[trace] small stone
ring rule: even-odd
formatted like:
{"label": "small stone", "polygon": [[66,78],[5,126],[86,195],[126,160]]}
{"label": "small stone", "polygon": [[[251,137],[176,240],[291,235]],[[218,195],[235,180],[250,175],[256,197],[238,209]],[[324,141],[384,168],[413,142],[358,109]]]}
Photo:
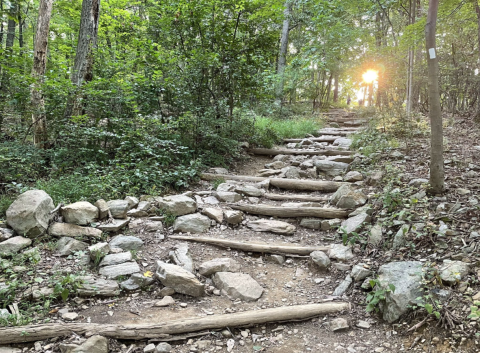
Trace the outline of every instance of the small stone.
{"label": "small stone", "polygon": [[352,270],[351,275],[355,282],[359,282],[372,275],[372,271],[369,270],[364,267],[364,264],[358,264],[354,266]]}
{"label": "small stone", "polygon": [[359,320],[356,326],[360,328],[367,329],[369,329],[371,326],[368,322],[363,320]]}
{"label": "small stone", "polygon": [[353,259],[354,256],[351,250],[351,247],[342,245],[343,244],[332,244],[329,251],[328,255],[331,259],[335,259],[344,262]]}
{"label": "small stone", "polygon": [[363,180],[363,176],[360,172],[356,171],[349,171],[344,177],[344,181],[349,182],[354,182]]}
{"label": "small stone", "polygon": [[63,313],[62,316],[63,319],[69,321],[73,321],[77,319],[78,318],[78,314],[74,312],[66,312],[68,313]]}
{"label": "small stone", "polygon": [[221,224],[223,221],[224,216],[223,214],[223,210],[218,208],[212,208],[211,207],[203,209],[202,214],[203,214],[214,220],[218,223]]}
{"label": "small stone", "polygon": [[348,289],[352,282],[352,277],[349,275],[347,275],[345,279],[340,283],[334,291],[332,295],[335,296],[340,296],[344,294]]}
{"label": "small stone", "polygon": [[310,256],[315,264],[317,265],[319,269],[324,270],[328,269],[328,266],[329,268],[331,262],[328,256],[322,251],[315,251],[310,254]]}
{"label": "small stone", "polygon": [[110,279],[116,278],[116,277],[120,276],[129,275],[131,274],[140,272],[140,268],[138,264],[137,263],[133,261],[134,262],[127,262],[115,265],[108,266],[102,267],[100,268],[99,273]]}
{"label": "small stone", "polygon": [[227,210],[224,212],[226,220],[228,224],[235,225],[241,223],[243,218],[243,212],[236,210]]}
{"label": "small stone", "polygon": [[164,297],[166,296],[170,296],[175,294],[175,290],[173,288],[169,287],[164,287],[159,291],[159,295]]}
{"label": "small stone", "polygon": [[340,271],[347,272],[345,271],[350,271],[351,267],[350,265],[342,263],[333,263],[333,267]]}
{"label": "small stone", "polygon": [[151,343],[146,346],[145,347],[143,351],[145,353],[150,353],[154,352],[156,347],[155,348],[155,344]]}
{"label": "small stone", "polygon": [[199,267],[199,273],[203,276],[209,276],[217,272],[235,272],[240,270],[240,265],[234,260],[230,258],[218,258],[202,263]]}
{"label": "small stone", "polygon": [[163,343],[158,344],[155,351],[157,353],[168,353],[172,350],[172,346],[169,344],[165,342],[161,342]]}
{"label": "small stone", "polygon": [[468,273],[470,268],[470,264],[460,261],[444,260],[443,264],[440,266],[439,271],[441,280],[447,284],[453,285],[461,281]]}
{"label": "small stone", "polygon": [[113,219],[113,221],[106,223],[101,224],[97,226],[97,228],[104,232],[116,232],[123,228],[127,226],[130,221],[129,217],[126,219]]}
{"label": "small stone", "polygon": [[95,206],[98,208],[99,214],[99,219],[104,219],[108,217],[108,212],[109,210],[108,205],[106,201],[102,199],[100,199],[96,201],[94,205]]}
{"label": "small stone", "polygon": [[130,205],[128,201],[124,200],[112,200],[107,202],[110,211],[113,218],[121,219],[125,219],[127,217],[127,213],[130,208]]}
{"label": "small stone", "polygon": [[137,250],[141,249],[144,243],[143,242],[140,238],[133,236],[129,236],[119,235],[112,238],[112,239],[109,244],[109,245],[111,249],[115,248],[119,248],[125,251],[136,250]]}
{"label": "small stone", "polygon": [[270,256],[270,257],[274,263],[276,263],[280,265],[284,265],[283,264],[285,261],[285,257],[281,255],[278,255],[274,254]]}
{"label": "small stone", "polygon": [[336,318],[329,322],[330,329],[334,332],[342,330],[348,329],[349,327],[347,320],[343,318]]}
{"label": "small stone", "polygon": [[165,297],[161,300],[155,303],[154,306],[159,307],[164,307],[168,306],[173,305],[175,304],[175,300],[170,296],[163,296]]}

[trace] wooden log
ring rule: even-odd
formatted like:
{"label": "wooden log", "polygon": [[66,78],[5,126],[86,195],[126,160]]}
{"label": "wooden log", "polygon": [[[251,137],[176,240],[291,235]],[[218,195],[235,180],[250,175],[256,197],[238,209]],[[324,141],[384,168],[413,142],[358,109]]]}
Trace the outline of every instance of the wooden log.
{"label": "wooden log", "polygon": [[289,218],[296,217],[311,217],[331,219],[338,218],[346,218],[351,211],[344,210],[344,209],[315,207],[289,207],[265,205],[236,204],[235,204],[228,204],[233,209],[240,210],[252,214]]}
{"label": "wooden log", "polygon": [[332,302],[328,303],[299,305],[257,310],[203,317],[196,317],[151,324],[130,324],[126,325],[114,324],[76,323],[47,324],[0,328],[0,340],[1,344],[21,343],[38,341],[50,338],[70,335],[74,333],[87,336],[98,335],[115,339],[134,340],[140,340],[170,335],[230,327],[240,327],[273,322],[310,319],[314,317],[335,313],[351,309],[351,304],[344,302]]}
{"label": "wooden log", "polygon": [[263,253],[269,253],[303,255],[308,255],[314,251],[329,251],[330,247],[328,246],[306,246],[286,245],[274,244],[270,243],[250,242],[236,241],[223,239],[204,237],[178,236],[169,236],[169,239],[191,241],[204,243],[226,248],[232,248],[247,251]]}
{"label": "wooden log", "polygon": [[333,142],[339,137],[337,136],[321,136],[319,137],[312,138],[298,139],[294,138],[290,139],[284,139],[283,142],[286,143],[298,143],[306,139],[307,139],[314,142]]}
{"label": "wooden log", "polygon": [[322,155],[326,156],[343,155],[352,155],[352,151],[343,151],[337,150],[339,151],[325,150],[304,150],[282,149],[274,149],[258,148],[255,148],[247,150],[248,153],[256,155],[267,155],[271,156],[280,155]]}
{"label": "wooden log", "polygon": [[334,192],[341,186],[350,183],[316,180],[304,180],[296,179],[276,178],[272,178],[249,176],[230,175],[220,174],[202,173],[200,177],[204,180],[211,181],[219,179],[232,180],[248,182],[261,182],[268,179],[270,181],[270,185],[273,186],[284,189],[293,190],[316,191],[329,192]]}
{"label": "wooden log", "polygon": [[329,201],[330,197],[318,196],[313,196],[297,194],[283,194],[265,193],[264,197],[271,200],[284,201],[286,200],[291,201],[317,202],[322,202]]}

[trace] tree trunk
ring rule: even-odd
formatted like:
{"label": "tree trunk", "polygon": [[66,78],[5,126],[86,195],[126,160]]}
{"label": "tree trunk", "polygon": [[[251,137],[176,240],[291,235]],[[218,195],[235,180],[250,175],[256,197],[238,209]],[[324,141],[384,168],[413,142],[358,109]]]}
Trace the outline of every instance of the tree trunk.
{"label": "tree trunk", "polygon": [[18,4],[16,4],[12,2],[10,9],[10,16],[11,16],[8,21],[7,28],[7,32],[6,47],[7,49],[13,47],[14,43],[16,28],[16,22],[14,18],[17,18],[18,8]]}
{"label": "tree trunk", "polygon": [[[408,66],[407,89],[407,106],[406,108],[408,116],[411,113],[413,104],[413,82],[414,60],[414,47],[410,47],[408,55]],[[410,15],[409,24],[412,25],[415,23],[416,11],[416,0],[410,0]]]}
{"label": "tree trunk", "polygon": [[438,58],[436,54],[436,25],[439,0],[430,0],[429,4],[426,27],[425,26],[426,46],[428,54],[428,74],[429,96],[429,115],[431,127],[431,150],[430,173],[430,185],[432,193],[437,194],[444,192],[444,172],[443,149],[443,130],[438,79],[439,75],[439,69]]}
{"label": "tree trunk", "polygon": [[337,71],[334,76],[334,82],[335,80],[334,87],[333,102],[338,102],[339,86],[338,82],[339,78],[339,75]]}
{"label": "tree trunk", "polygon": [[[93,54],[97,44],[97,39],[100,9],[100,0],[83,0],[82,5],[80,28],[79,32],[77,48],[71,78],[72,83],[79,88],[85,82],[90,82],[93,78],[93,65],[94,61]],[[81,115],[82,107],[76,96],[78,94],[74,92],[74,97],[68,102],[65,116],[77,115]]]}
{"label": "tree trunk", "polygon": [[[0,49],[1,49],[3,45],[4,29],[4,22],[2,21],[0,21]],[[3,13],[3,1],[0,0],[0,13]]]}
{"label": "tree trunk", "polygon": [[47,126],[44,97],[41,90],[41,86],[43,82],[46,69],[48,40],[51,14],[52,12],[53,0],[41,0],[39,6],[36,35],[34,45],[34,57],[33,62],[32,75],[35,79],[35,83],[32,85],[31,94],[31,103],[33,108],[32,121],[34,129],[34,143],[39,148],[44,148],[47,141]]}
{"label": "tree trunk", "polygon": [[279,54],[278,59],[278,65],[277,69],[278,81],[276,91],[276,100],[275,104],[280,107],[282,104],[284,84],[284,74],[286,66],[286,59],[288,47],[288,42],[290,22],[290,14],[292,6],[289,0],[285,2],[284,18],[282,30],[281,34]]}
{"label": "tree trunk", "polygon": [[[479,65],[480,63],[480,7],[477,1],[476,2],[475,1],[476,5],[477,22],[478,30],[477,28],[478,33],[477,37],[478,45]],[[476,119],[479,120],[480,118],[480,98],[479,100],[477,96],[477,106]],[[480,81],[478,84],[480,90]]]}

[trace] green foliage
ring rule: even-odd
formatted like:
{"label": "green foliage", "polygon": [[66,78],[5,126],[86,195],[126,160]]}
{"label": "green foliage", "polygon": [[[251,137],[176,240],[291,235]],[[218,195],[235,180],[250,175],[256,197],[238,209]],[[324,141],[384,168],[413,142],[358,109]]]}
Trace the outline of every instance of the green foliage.
{"label": "green foliage", "polygon": [[224,183],[227,181],[222,177],[218,178],[217,178],[212,181],[212,186],[214,190],[216,190],[220,184]]}
{"label": "green foliage", "polygon": [[477,319],[477,321],[480,317],[480,301],[474,301],[474,305],[470,306],[471,313],[469,314],[468,318],[471,319]]}
{"label": "green foliage", "polygon": [[59,273],[57,273],[50,278],[50,282],[54,287],[54,296],[60,296],[64,302],[67,300],[70,294],[75,294],[78,289],[82,287],[83,280],[77,276],[72,274],[68,274],[64,275]]}
{"label": "green foliage", "polygon": [[3,194],[0,194],[0,219],[5,218],[6,214],[6,212],[9,207],[13,202],[14,200],[12,196]]}
{"label": "green foliage", "polygon": [[165,210],[162,210],[160,211],[163,216],[164,216],[163,223],[166,227],[170,227],[174,224],[176,217],[176,216]]}
{"label": "green foliage", "polygon": [[388,286],[382,286],[377,279],[370,280],[370,286],[375,289],[367,295],[366,300],[367,305],[366,310],[368,312],[375,311],[379,310],[378,306],[380,302],[384,302],[387,294],[391,292],[394,293],[395,291],[395,286],[392,284],[388,284]]}

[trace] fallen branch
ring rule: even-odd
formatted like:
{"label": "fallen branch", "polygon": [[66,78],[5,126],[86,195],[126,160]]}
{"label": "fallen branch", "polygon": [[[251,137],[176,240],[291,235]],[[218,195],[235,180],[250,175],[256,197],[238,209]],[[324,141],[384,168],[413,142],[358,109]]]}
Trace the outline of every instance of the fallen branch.
{"label": "fallen branch", "polygon": [[226,327],[237,327],[272,322],[298,320],[306,320],[317,316],[330,314],[351,309],[350,303],[339,302],[290,306],[242,312],[232,314],[216,315],[199,318],[198,317],[169,321],[156,324],[133,324],[127,325],[113,324],[71,323],[49,324],[0,328],[0,342],[4,344],[33,342],[50,338],[70,335],[74,333],[87,336],[99,335],[116,339],[137,340],[156,338],[160,336],[180,334],[212,329],[220,329]]}
{"label": "fallen branch", "polygon": [[298,143],[304,140],[309,140],[313,142],[333,142],[339,137],[337,136],[319,136],[321,137],[310,138],[298,139],[300,138],[284,139],[283,142],[286,143]]}
{"label": "fallen branch", "polygon": [[267,193],[263,195],[266,198],[272,200],[282,201],[286,200],[293,201],[314,202],[322,202],[329,201],[330,197],[318,196],[314,196],[295,194],[279,194]]}
{"label": "fallen branch", "polygon": [[351,211],[344,210],[344,209],[315,207],[289,207],[265,205],[234,204],[229,204],[228,206],[234,209],[243,211],[252,214],[289,218],[294,217],[313,217],[329,219],[340,218],[346,218]]}
{"label": "fallen branch", "polygon": [[340,186],[350,183],[316,180],[303,180],[297,179],[275,178],[258,177],[250,176],[230,175],[222,174],[202,173],[201,176],[202,180],[212,181],[220,179],[229,180],[234,180],[248,182],[261,182],[267,180],[271,181],[269,185],[284,189],[293,190],[335,192]]}
{"label": "fallen branch", "polygon": [[236,241],[215,238],[183,236],[169,236],[169,239],[181,240],[205,243],[226,248],[232,248],[246,251],[264,253],[273,253],[303,255],[308,255],[314,251],[329,251],[330,247],[328,246],[307,246],[285,245],[273,244]]}
{"label": "fallen branch", "polygon": [[259,155],[267,155],[271,156],[278,155],[322,155],[326,156],[343,155],[352,155],[352,151],[330,150],[304,150],[282,149],[275,149],[257,148],[247,150],[247,152],[252,154]]}

